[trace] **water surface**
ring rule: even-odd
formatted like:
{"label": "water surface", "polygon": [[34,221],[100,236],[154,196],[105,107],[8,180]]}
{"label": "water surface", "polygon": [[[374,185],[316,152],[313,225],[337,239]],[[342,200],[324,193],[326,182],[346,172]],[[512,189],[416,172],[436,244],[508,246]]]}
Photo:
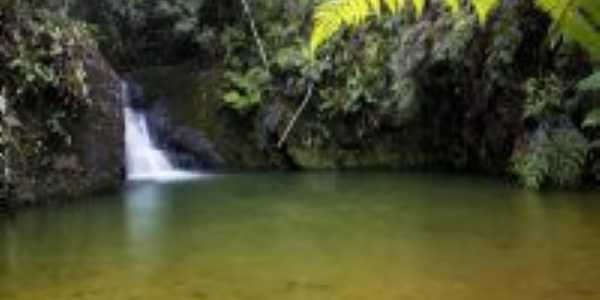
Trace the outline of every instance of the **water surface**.
{"label": "water surface", "polygon": [[263,174],[216,176],[193,182],[131,185],[118,195],[79,201],[76,205],[35,209],[22,213],[13,220],[0,220],[0,299],[22,300],[89,299],[99,300],[208,299],[279,299],[349,299],[446,299],[600,299],[600,193],[569,193],[535,194],[484,179],[438,176],[368,173],[364,174]]}

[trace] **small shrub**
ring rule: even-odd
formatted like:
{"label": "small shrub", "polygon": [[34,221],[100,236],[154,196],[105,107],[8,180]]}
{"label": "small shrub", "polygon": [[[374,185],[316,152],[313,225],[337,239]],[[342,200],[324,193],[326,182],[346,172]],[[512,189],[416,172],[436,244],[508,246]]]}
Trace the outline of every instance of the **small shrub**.
{"label": "small shrub", "polygon": [[539,121],[549,120],[555,114],[563,111],[563,93],[564,91],[563,84],[559,78],[553,75],[541,79],[533,78],[528,80],[525,84],[525,89],[527,93],[527,96],[524,109],[524,116],[527,118],[532,118]]}
{"label": "small shrub", "polygon": [[588,134],[592,141],[589,146],[590,156],[589,156],[591,168],[590,172],[596,181],[600,181],[600,107],[598,104],[600,100],[597,98],[600,91],[600,71],[596,71],[591,75],[582,80],[576,85],[579,92],[585,95],[584,100],[588,104],[581,126]]}
{"label": "small shrub", "polygon": [[226,104],[239,111],[245,111],[260,105],[263,99],[263,94],[270,76],[262,68],[256,67],[244,73],[228,72],[224,75],[231,83],[233,90],[225,94],[223,99]]}
{"label": "small shrub", "polygon": [[528,146],[526,151],[518,154],[513,159],[513,170],[524,186],[530,189],[538,190],[548,185],[560,187],[574,187],[579,183],[582,177],[586,160],[588,149],[588,142],[584,136],[575,128],[546,129],[542,127],[535,132],[535,133]]}

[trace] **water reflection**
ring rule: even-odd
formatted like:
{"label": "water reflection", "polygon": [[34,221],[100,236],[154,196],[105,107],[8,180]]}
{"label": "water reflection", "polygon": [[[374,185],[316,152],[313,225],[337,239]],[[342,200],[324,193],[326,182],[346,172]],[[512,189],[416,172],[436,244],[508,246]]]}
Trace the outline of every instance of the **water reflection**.
{"label": "water reflection", "polygon": [[321,299],[393,300],[402,299],[496,300],[513,299],[600,299],[600,226],[598,194],[563,193],[543,195],[528,192],[484,180],[381,174],[332,174],[275,175],[223,176],[213,181],[164,185],[134,184],[110,201],[97,201],[70,209],[42,209],[19,217],[14,224],[0,226],[0,299],[22,300],[63,299],[114,300],[145,299],[259,299],[266,300]]}
{"label": "water reflection", "polygon": [[168,199],[165,195],[166,191],[165,186],[153,183],[139,183],[128,186],[125,193],[125,219],[126,231],[128,239],[128,245],[129,253],[132,259],[131,266],[139,268],[138,272],[144,271],[149,272],[153,269],[160,258],[163,246],[163,236],[165,217],[169,213]]}
{"label": "water reflection", "polygon": [[10,272],[16,270],[17,266],[18,254],[19,243],[16,234],[15,228],[11,225],[11,221],[7,219],[0,219],[0,278],[4,277]]}

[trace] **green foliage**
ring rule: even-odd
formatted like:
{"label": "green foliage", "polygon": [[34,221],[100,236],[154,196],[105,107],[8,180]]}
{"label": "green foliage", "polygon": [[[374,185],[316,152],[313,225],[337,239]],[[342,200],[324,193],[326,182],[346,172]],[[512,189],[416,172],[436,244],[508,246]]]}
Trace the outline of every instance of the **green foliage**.
{"label": "green foliage", "polygon": [[541,79],[533,78],[526,81],[525,88],[527,95],[524,108],[524,116],[527,118],[533,118],[539,121],[549,120],[554,114],[562,112],[564,107],[563,100],[563,94],[564,90],[562,81],[554,75],[549,76]]}
{"label": "green foliage", "polygon": [[87,21],[97,26],[99,30],[99,40],[102,50],[115,65],[122,68],[161,64],[174,60],[190,60],[195,58],[201,49],[198,42],[201,38],[203,9],[208,1],[198,0],[98,0],[93,1],[81,0],[71,0],[69,16]]}
{"label": "green foliage", "polygon": [[[513,162],[513,171],[520,179],[525,186],[532,189],[539,189],[544,186],[551,185],[562,187],[570,187],[576,185],[582,177],[588,165],[590,167],[593,174],[598,163],[594,161],[594,153],[597,149],[598,141],[593,141],[595,129],[600,128],[600,108],[593,108],[585,113],[581,127],[586,130],[581,130],[569,124],[575,123],[575,119],[568,110],[569,103],[576,103],[565,98],[565,85],[555,74],[541,79],[529,79],[526,84],[527,97],[524,112],[526,117],[535,119],[540,125],[534,136],[529,139],[529,145],[515,156]],[[579,92],[589,92],[598,90],[597,83],[599,73],[595,73],[581,81],[576,85]],[[560,125],[549,125],[556,122],[560,119]],[[589,108],[588,102],[585,98],[584,106]],[[592,142],[588,142],[591,138]]]}
{"label": "green foliage", "polygon": [[226,104],[239,111],[246,111],[259,105],[260,105],[263,99],[263,94],[269,79],[268,73],[261,68],[255,67],[242,74],[230,71],[225,74],[225,77],[230,81],[233,86],[233,90],[225,94],[223,99]]}
{"label": "green foliage", "polygon": [[[87,87],[85,83],[86,74],[83,65],[83,54],[78,50],[85,46],[94,46],[90,27],[84,23],[63,20],[43,11],[39,11],[30,17],[29,22],[24,22],[16,19],[2,27],[8,37],[3,46],[3,55],[2,60],[5,64],[6,69],[5,78],[10,84],[8,94],[15,93],[17,99],[26,98],[27,94],[39,94],[49,87],[57,89],[65,95],[59,99],[66,104],[76,101],[87,101]],[[27,14],[21,10],[15,9],[12,13],[19,14]],[[7,14],[11,10],[7,9]]]}
{"label": "green foliage", "polygon": [[[310,52],[314,54],[317,49],[344,27],[355,27],[364,24],[371,16],[379,16],[384,9],[393,14],[399,13],[405,9],[407,2],[413,8],[417,18],[422,14],[426,5],[427,0],[331,0],[321,2],[315,9],[314,18],[314,27],[311,34],[309,46]],[[473,5],[481,23],[484,23],[491,12],[498,4],[499,0],[472,0],[468,2]],[[444,0],[454,14],[460,10],[460,1],[454,0]]]}
{"label": "green foliage", "polygon": [[376,23],[371,26],[377,28],[376,32],[360,37],[364,40],[352,49],[342,50],[336,55],[332,55],[332,65],[337,66],[326,73],[328,79],[333,86],[323,86],[319,92],[321,100],[320,110],[332,115],[339,113],[347,114],[365,112],[380,106],[388,105],[395,97],[395,90],[387,87],[388,82],[387,78],[391,76],[390,72],[386,67],[386,63],[394,50],[394,43],[388,43],[388,38],[394,35],[394,30],[383,23]]}
{"label": "green foliage", "polygon": [[[232,26],[228,26],[223,31],[218,42],[219,48],[224,50],[223,53],[223,60],[226,65],[232,69],[236,69],[244,67],[244,63],[248,63],[243,60],[243,58],[248,52],[250,47],[254,47],[254,44],[249,40],[250,36],[242,30]],[[207,44],[216,42],[213,39],[212,41],[206,40]]]}
{"label": "green foliage", "polygon": [[538,190],[548,185],[560,187],[573,187],[579,183],[583,173],[587,155],[588,147],[588,143],[584,136],[576,129],[551,129],[547,130],[543,128],[537,131],[535,136],[530,143],[529,148],[525,153],[517,154],[513,159],[513,171],[518,177],[524,186],[530,189]]}
{"label": "green foliage", "polygon": [[600,33],[598,21],[600,18],[600,2],[596,0],[536,0],[536,4],[550,15],[554,21],[555,32],[561,32],[566,36],[577,42],[585,48],[596,58],[600,58]]}
{"label": "green foliage", "polygon": [[262,103],[264,99],[271,99],[283,94],[289,97],[298,97],[305,92],[309,80],[318,80],[328,64],[324,62],[316,62],[312,64],[303,50],[302,25],[310,7],[307,1],[295,1],[292,7],[289,2],[265,1],[254,1],[252,9],[260,35],[266,49],[270,73],[268,77],[246,16],[241,20],[233,24],[225,25],[222,29],[207,27],[203,28],[205,32],[219,32],[219,36],[209,33],[203,34],[207,38],[202,42],[210,46],[221,55],[222,61],[226,72],[225,79],[228,83],[228,87],[224,91],[223,100],[228,106],[246,113],[251,111]]}
{"label": "green foliage", "polygon": [[0,24],[0,35],[2,40],[0,46],[0,77],[3,84],[2,97],[7,103],[8,118],[18,123],[20,116],[13,112],[44,108],[40,111],[46,117],[45,128],[51,135],[58,136],[61,142],[70,145],[70,136],[65,128],[66,119],[77,117],[78,112],[90,105],[84,65],[85,54],[83,48],[95,46],[90,27],[83,23],[68,20],[43,10],[36,10],[26,4],[20,5],[16,4],[0,7],[0,13],[4,22]]}
{"label": "green foliage", "polygon": [[596,71],[591,75],[578,82],[577,87],[578,91],[584,95],[585,106],[586,110],[581,126],[585,130],[592,141],[589,143],[590,156],[591,174],[600,182],[600,113],[600,106],[599,99],[594,99],[591,97],[598,97],[598,92],[600,92],[600,72]]}
{"label": "green foliage", "polygon": [[[313,30],[310,37],[309,46],[310,52],[313,56],[318,48],[333,37],[336,33],[346,26],[352,28],[366,23],[371,17],[380,15],[384,8],[392,14],[402,12],[408,3],[413,7],[417,17],[421,15],[426,5],[426,0],[326,0],[317,5],[313,18]],[[600,33],[597,22],[600,18],[600,3],[596,0],[536,0],[536,4],[550,15],[554,20],[556,28],[567,36],[578,42],[590,52],[595,58],[600,58]],[[489,15],[502,0],[471,0],[466,2],[472,5],[481,24],[485,23]],[[461,2],[456,0],[446,0],[444,1],[453,13],[460,11]]]}
{"label": "green foliage", "polygon": [[[597,96],[597,94],[600,90],[600,72],[597,71],[577,83],[577,87],[578,91],[585,94],[589,94]],[[588,110],[581,125],[584,129],[585,128],[591,129],[600,128],[600,107],[596,101],[595,106]],[[584,99],[587,100],[593,100],[591,99]]]}

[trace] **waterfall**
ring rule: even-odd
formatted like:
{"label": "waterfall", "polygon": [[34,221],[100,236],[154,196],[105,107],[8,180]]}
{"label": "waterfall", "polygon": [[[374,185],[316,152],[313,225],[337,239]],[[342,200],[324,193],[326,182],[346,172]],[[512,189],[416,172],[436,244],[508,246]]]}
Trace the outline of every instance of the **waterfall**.
{"label": "waterfall", "polygon": [[165,152],[157,147],[152,140],[148,127],[147,117],[143,111],[136,111],[131,105],[131,97],[128,84],[124,81],[121,88],[124,104],[125,142],[127,179],[131,181],[167,181],[197,178],[198,174],[177,169],[169,160]]}

